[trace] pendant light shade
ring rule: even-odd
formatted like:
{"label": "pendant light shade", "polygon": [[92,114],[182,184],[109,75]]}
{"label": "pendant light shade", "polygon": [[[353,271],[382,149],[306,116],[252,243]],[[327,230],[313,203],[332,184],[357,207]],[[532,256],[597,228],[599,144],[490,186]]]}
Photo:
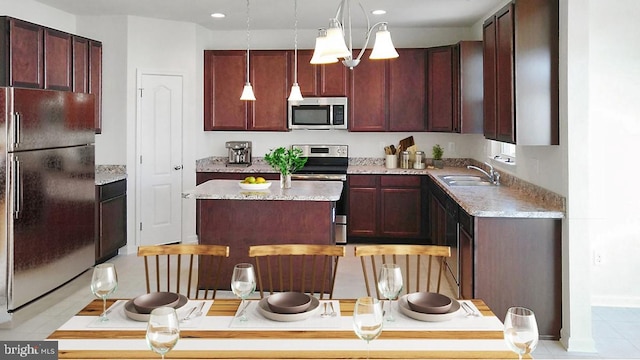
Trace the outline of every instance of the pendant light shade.
{"label": "pendant light shade", "polygon": [[330,25],[327,31],[326,42],[324,50],[322,53],[322,56],[328,56],[332,57],[341,58],[347,57],[351,55],[351,51],[347,48],[342,28],[340,24],[337,19],[330,19]]}
{"label": "pendant light shade", "polygon": [[244,86],[240,99],[240,100],[249,101],[254,101],[256,100],[255,96],[253,92],[252,86],[248,81]]}
{"label": "pendant light shade", "polygon": [[246,1],[247,13],[246,11],[247,19],[247,31],[246,35],[247,39],[246,67],[246,81],[241,95],[240,100],[247,101],[255,101],[256,99],[250,81],[250,73],[249,69],[250,63],[249,64],[250,58],[249,48],[250,40],[250,13],[249,9],[250,7],[249,0]]}
{"label": "pendant light shade", "polygon": [[376,37],[373,49],[368,59],[387,59],[400,57],[399,56],[392,42],[390,33],[387,29],[387,24],[381,24],[376,34]]}
{"label": "pendant light shade", "polygon": [[288,99],[288,101],[294,101],[292,102],[298,101],[302,101],[303,99],[300,88],[297,82],[292,85],[290,95]]}
{"label": "pendant light shade", "polygon": [[318,36],[316,37],[315,48],[312,58],[310,61],[311,64],[325,64],[334,63],[338,62],[338,58],[334,56],[326,56],[322,55],[326,47],[327,39],[327,33],[326,29],[319,29]]}

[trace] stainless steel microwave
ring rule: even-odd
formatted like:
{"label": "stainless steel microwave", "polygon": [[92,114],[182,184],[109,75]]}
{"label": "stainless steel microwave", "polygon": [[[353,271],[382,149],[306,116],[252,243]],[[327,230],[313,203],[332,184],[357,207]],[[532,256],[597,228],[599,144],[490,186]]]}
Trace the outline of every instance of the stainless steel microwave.
{"label": "stainless steel microwave", "polygon": [[346,97],[306,97],[302,101],[292,102],[288,102],[288,125],[290,129],[315,129],[320,130],[343,129],[347,130],[348,101]]}

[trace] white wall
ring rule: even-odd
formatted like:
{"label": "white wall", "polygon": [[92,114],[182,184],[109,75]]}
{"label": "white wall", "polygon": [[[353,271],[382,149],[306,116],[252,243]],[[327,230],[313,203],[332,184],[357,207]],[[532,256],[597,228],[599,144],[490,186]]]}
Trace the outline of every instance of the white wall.
{"label": "white wall", "polygon": [[0,0],[0,15],[6,15],[37,24],[42,25],[70,33],[76,33],[76,17],[73,15],[42,4],[31,0]]}
{"label": "white wall", "polygon": [[592,267],[592,304],[599,305],[640,306],[640,262],[638,258],[640,251],[640,214],[638,207],[640,188],[634,181],[627,181],[638,171],[634,169],[640,149],[640,103],[637,98],[640,91],[640,45],[636,39],[640,31],[640,25],[637,20],[640,16],[640,2],[633,0],[617,0],[615,6],[604,0],[591,0],[589,12],[589,136],[590,149],[589,156],[589,193],[590,237],[592,250],[602,255],[603,265]]}
{"label": "white wall", "polygon": [[78,17],[77,34],[102,42],[103,49],[102,90],[102,133],[95,136],[96,150],[96,164],[110,165],[114,164],[125,165],[128,150],[127,141],[127,108],[128,104],[127,89],[127,80],[128,38],[128,20],[126,16],[85,16]]}

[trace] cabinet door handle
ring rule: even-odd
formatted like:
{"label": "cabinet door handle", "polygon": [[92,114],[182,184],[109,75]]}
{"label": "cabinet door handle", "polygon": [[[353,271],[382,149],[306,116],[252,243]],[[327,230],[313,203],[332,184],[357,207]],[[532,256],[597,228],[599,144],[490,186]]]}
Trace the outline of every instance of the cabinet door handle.
{"label": "cabinet door handle", "polygon": [[175,166],[174,169],[175,170],[180,170],[184,167],[181,165],[177,165],[179,166]]}

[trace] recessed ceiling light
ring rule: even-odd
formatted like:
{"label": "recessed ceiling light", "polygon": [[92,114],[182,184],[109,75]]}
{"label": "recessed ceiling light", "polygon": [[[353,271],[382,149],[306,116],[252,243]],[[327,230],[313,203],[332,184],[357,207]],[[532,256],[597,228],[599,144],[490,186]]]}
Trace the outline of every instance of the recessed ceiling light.
{"label": "recessed ceiling light", "polygon": [[370,12],[374,15],[382,15],[386,14],[386,11],[381,9],[377,10],[374,10]]}
{"label": "recessed ceiling light", "polygon": [[216,18],[225,18],[226,16],[225,14],[221,13],[213,13],[212,12],[211,17]]}

